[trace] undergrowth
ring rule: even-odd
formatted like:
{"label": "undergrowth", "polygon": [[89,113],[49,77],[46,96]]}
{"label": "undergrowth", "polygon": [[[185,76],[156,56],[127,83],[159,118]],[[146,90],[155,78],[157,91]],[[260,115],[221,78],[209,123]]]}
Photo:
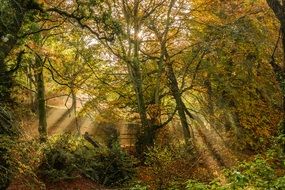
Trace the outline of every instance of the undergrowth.
{"label": "undergrowth", "polygon": [[123,183],[131,179],[135,173],[134,167],[135,159],[131,157],[121,150],[120,146],[116,143],[110,148],[103,147],[99,148],[95,148],[82,138],[69,135],[62,135],[52,138],[46,145],[44,149],[44,158],[39,170],[41,175],[46,179],[53,181],[57,181],[63,179],[76,178],[74,177],[84,176],[103,185],[110,186],[115,186]]}
{"label": "undergrowth", "polygon": [[167,147],[157,146],[150,149],[146,154],[146,161],[144,167],[148,168],[144,177],[149,179],[138,181],[134,178],[136,171],[140,168],[135,168],[136,160],[128,155],[120,148],[119,144],[115,143],[110,147],[95,148],[81,137],[69,135],[59,135],[49,139],[47,143],[40,144],[38,141],[12,141],[8,138],[2,138],[1,144],[9,149],[9,170],[2,168],[1,176],[0,180],[5,180],[6,176],[13,174],[16,179],[21,179],[21,182],[32,189],[44,189],[44,184],[42,179],[49,183],[66,179],[70,179],[84,176],[100,184],[107,186],[121,186],[124,184],[134,190],[161,189],[177,190],[181,189],[192,190],[233,190],[240,189],[281,190],[285,189],[285,159],[283,147],[285,140],[284,134],[273,140],[272,147],[267,152],[261,155],[257,155],[253,160],[241,163],[235,167],[224,171],[226,183],[221,185],[218,180],[214,180],[208,183],[200,181],[191,177],[191,170],[197,160],[195,156],[180,147]]}
{"label": "undergrowth", "polygon": [[227,179],[227,184],[222,185],[215,181],[209,184],[204,184],[196,181],[190,180],[187,182],[186,187],[187,190],[222,190],[235,190],[239,189],[241,190],[245,189],[252,190],[258,189],[259,190],[281,190],[285,189],[285,156],[283,151],[283,147],[285,140],[284,135],[281,135],[272,141],[272,147],[265,154],[261,155],[256,155],[252,161],[246,162],[242,162],[236,167],[232,169],[228,169],[224,171],[225,175]]}
{"label": "undergrowth", "polygon": [[181,155],[183,160],[187,154],[177,152],[177,149],[173,154],[172,150],[168,148],[156,147],[150,150],[147,154],[147,165],[152,169],[149,169],[155,176],[151,182],[139,182],[132,188],[137,190],[158,189],[178,190],[182,189],[191,190],[285,190],[285,157],[283,148],[285,140],[285,136],[281,135],[273,140],[271,148],[261,155],[256,155],[253,160],[239,163],[236,167],[224,170],[224,174],[226,178],[226,184],[221,184],[219,180],[215,179],[208,183],[193,179],[187,180],[184,176],[184,181],[176,177],[174,170],[171,166],[174,162],[176,168],[179,168],[179,164],[174,160],[178,160]]}
{"label": "undergrowth", "polygon": [[98,148],[94,148],[91,144],[81,137],[66,134],[50,137],[47,142],[40,144],[37,140],[29,141],[12,141],[8,139],[1,141],[1,145],[5,143],[8,148],[9,145],[9,162],[10,166],[9,170],[5,168],[5,172],[1,172],[0,180],[5,180],[9,174],[14,176],[17,184],[21,184],[32,189],[45,189],[45,183],[51,183],[62,180],[69,179],[73,179],[79,177],[86,177],[96,182],[105,186],[115,186],[120,185],[132,179],[135,174],[134,164],[137,163],[135,159],[122,151],[119,145],[115,143],[110,148],[104,147]]}

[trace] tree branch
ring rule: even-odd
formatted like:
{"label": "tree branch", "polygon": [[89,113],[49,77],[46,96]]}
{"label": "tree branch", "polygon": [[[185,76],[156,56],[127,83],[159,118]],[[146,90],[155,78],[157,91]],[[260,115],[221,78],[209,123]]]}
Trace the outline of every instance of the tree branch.
{"label": "tree branch", "polygon": [[6,72],[7,75],[8,73],[8,75],[13,73],[18,70],[21,64],[23,54],[25,53],[23,49],[22,51],[20,51],[17,57],[17,59],[16,66],[12,69]]}
{"label": "tree branch", "polygon": [[277,0],[266,0],[268,5],[269,5],[269,6],[273,11],[275,15],[278,19],[281,23],[284,18],[284,13],[283,8],[279,1]]}

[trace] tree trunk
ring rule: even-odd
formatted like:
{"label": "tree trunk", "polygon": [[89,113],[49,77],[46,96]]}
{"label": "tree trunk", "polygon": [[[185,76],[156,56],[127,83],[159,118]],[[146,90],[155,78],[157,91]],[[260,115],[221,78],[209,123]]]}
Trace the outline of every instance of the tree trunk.
{"label": "tree trunk", "polygon": [[7,57],[18,41],[17,36],[21,28],[24,18],[26,11],[28,11],[25,2],[19,1],[4,1],[4,4],[7,4],[7,9],[3,10],[3,12],[1,12],[1,18],[8,13],[11,12],[10,14],[14,16],[12,16],[7,18],[3,18],[0,23],[0,36],[4,38],[0,40],[0,101],[3,102],[10,102],[11,100],[10,93],[12,85],[12,78],[11,74],[7,70],[7,66],[5,62],[6,57]]}
{"label": "tree trunk", "polygon": [[47,128],[46,113],[45,94],[45,88],[44,81],[42,60],[37,56],[36,57],[36,75],[37,93],[38,112],[39,125],[38,129],[40,137],[40,141],[44,143],[47,139]]}
{"label": "tree trunk", "polygon": [[141,130],[140,130],[137,138],[136,149],[138,155],[142,155],[143,153],[147,148],[147,147],[152,146],[154,141],[153,139],[154,137],[149,132],[151,127],[148,122],[147,118],[147,114],[144,97],[142,88],[141,73],[138,66],[135,63],[131,72],[133,73],[132,76],[133,84],[135,91],[137,99],[138,111],[140,116],[141,126]]}
{"label": "tree trunk", "polygon": [[[285,134],[285,88],[284,84],[285,78],[285,19],[284,17],[281,23],[282,39],[283,56],[283,64],[281,70],[281,81],[279,83],[280,89],[281,87],[282,95],[282,100],[283,116],[282,129],[282,133]],[[285,6],[285,5],[283,5],[283,11]]]}
{"label": "tree trunk", "polygon": [[[139,51],[139,45],[140,45],[138,36],[140,28],[139,16],[139,12],[138,12],[140,1],[135,0],[134,3],[133,13],[134,19],[133,28],[134,26],[134,33],[133,35],[134,39],[132,43],[130,39],[129,40],[129,46],[132,47],[133,45],[133,50],[132,59],[128,66],[129,66],[129,72],[131,76],[133,83],[137,99],[138,110],[140,117],[141,125],[142,125],[138,135],[136,146],[137,152],[140,155],[144,154],[143,153],[147,148],[148,147],[153,145],[154,139],[153,135],[148,132],[152,130],[150,125],[147,119],[147,108],[146,108],[144,96],[143,91],[143,87],[142,76],[140,68]],[[131,55],[131,51],[129,51],[129,56]]]}
{"label": "tree trunk", "polygon": [[147,115],[145,103],[142,87],[142,83],[140,78],[141,76],[140,71],[138,71],[138,68],[135,68],[136,78],[134,79],[136,95],[137,96],[138,112],[139,112],[141,121],[142,127],[146,127],[148,126],[147,119]]}
{"label": "tree trunk", "polygon": [[12,86],[12,79],[11,75],[7,72],[7,69],[3,59],[0,58],[0,103],[7,103],[11,102],[11,98],[10,94]]}
{"label": "tree trunk", "polygon": [[267,0],[267,2],[269,6],[273,11],[276,17],[279,21],[280,22],[282,43],[283,53],[283,62],[282,67],[277,64],[276,64],[274,60],[272,60],[271,64],[275,73],[276,79],[279,83],[282,93],[282,109],[283,113],[282,117],[283,121],[282,126],[282,131],[284,135],[285,133],[285,87],[283,83],[284,83],[285,77],[285,0],[282,0],[282,4],[279,0]]}
{"label": "tree trunk", "polygon": [[189,128],[186,116],[185,111],[184,103],[183,103],[178,85],[178,83],[171,63],[169,62],[171,61],[167,61],[166,66],[166,73],[168,78],[169,84],[170,89],[174,98],[176,102],[178,112],[180,119],[181,124],[183,128],[184,139],[186,144],[187,144],[191,143],[192,137],[192,135],[189,129]]}
{"label": "tree trunk", "polygon": [[210,76],[210,74],[208,74],[206,79],[204,83],[207,89],[207,93],[208,107],[209,113],[211,117],[214,117],[214,107],[213,100],[214,102],[213,97],[213,92]]}
{"label": "tree trunk", "polygon": [[18,34],[22,27],[25,16],[29,11],[34,10],[40,10],[40,5],[36,1],[32,0],[6,0],[0,3],[6,8],[3,10],[1,10],[0,34],[1,39],[0,40],[0,102],[11,102],[10,92],[12,87],[12,73],[7,70],[7,66],[5,62],[6,57],[7,57],[13,48],[17,45],[18,39]]}
{"label": "tree trunk", "polygon": [[[26,71],[27,77],[27,82],[29,86],[30,89],[33,89],[33,85],[35,86],[35,83],[33,84],[34,80],[32,78],[34,77],[32,77],[33,75],[31,66],[32,64],[31,62],[28,67],[27,65]],[[30,103],[30,109],[34,112],[36,112],[36,108],[37,110],[36,106],[35,95],[33,91],[30,91],[29,95]]]}
{"label": "tree trunk", "polygon": [[71,90],[72,102],[71,111],[73,111],[75,120],[75,125],[77,132],[78,136],[79,135],[81,134],[80,129],[79,122],[78,124],[77,111],[77,100],[76,93],[74,89],[73,85],[71,85]]}

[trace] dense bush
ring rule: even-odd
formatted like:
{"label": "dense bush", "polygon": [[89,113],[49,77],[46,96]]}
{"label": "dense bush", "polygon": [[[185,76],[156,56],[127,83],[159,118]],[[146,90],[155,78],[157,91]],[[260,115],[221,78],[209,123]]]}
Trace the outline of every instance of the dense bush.
{"label": "dense bush", "polygon": [[[12,177],[12,172],[10,160],[10,151],[14,144],[17,139],[17,137],[19,132],[16,123],[13,118],[10,110],[5,105],[1,104],[0,105],[0,189],[6,189],[9,184]],[[0,92],[1,94],[1,89]]]}
{"label": "dense bush", "polygon": [[271,182],[275,179],[274,170],[267,162],[267,161],[260,157],[257,157],[256,159],[251,162],[245,162],[240,164],[236,170],[230,171],[227,174],[228,178],[231,183],[230,185],[233,189],[240,188],[244,188],[247,186],[251,186],[264,189],[268,189],[272,186]]}
{"label": "dense bush", "polygon": [[[151,180],[145,181],[143,182],[149,186],[143,186],[139,182],[136,186],[135,184],[133,189],[159,189],[178,190],[182,189],[191,190],[241,190],[245,189],[276,190],[281,190],[285,189],[285,157],[282,144],[283,146],[285,139],[282,134],[271,142],[272,148],[262,155],[257,155],[253,160],[241,163],[235,167],[224,171],[226,181],[222,183],[216,179],[208,183],[197,180],[186,180],[185,176],[182,176],[182,181],[176,173],[175,171],[177,167],[183,174],[183,169],[178,165],[181,164],[181,160],[187,160],[187,157],[191,157],[191,155],[176,148],[155,146],[155,147],[149,150],[146,154],[147,173],[145,178],[151,178]],[[185,167],[189,170],[191,168],[183,165]],[[189,160],[190,163],[194,161]],[[171,166],[175,163],[174,167]]]}
{"label": "dense bush", "polygon": [[187,181],[186,185],[186,189],[189,190],[205,190],[210,189],[221,190],[225,188],[220,187],[219,184],[214,183],[210,184],[205,184],[201,182],[194,180],[190,180],[188,181]]}
{"label": "dense bush", "polygon": [[[189,180],[186,185],[186,189],[191,190],[227,190],[244,189],[277,190],[281,190],[285,189],[285,169],[284,154],[280,151],[280,147],[268,150],[266,155],[263,156],[257,155],[253,161],[240,163],[236,168],[232,169],[226,171],[225,174],[227,178],[227,184],[221,185],[219,183],[213,182],[209,184],[205,184],[194,180]],[[281,174],[276,171],[280,170]],[[276,139],[280,141],[280,137]]]}
{"label": "dense bush", "polygon": [[[10,183],[12,179],[16,178],[18,180],[14,181],[19,185],[23,185],[28,187],[31,189],[36,189],[45,185],[40,181],[35,172],[39,165],[42,157],[41,146],[37,141],[23,141],[15,139],[12,139],[8,137],[2,137],[0,141],[0,146],[5,146],[8,150],[6,159],[10,168],[1,167],[0,178],[0,183],[2,184],[9,179]],[[6,189],[2,185],[0,189]]]}
{"label": "dense bush", "polygon": [[154,174],[154,179],[155,179],[154,184],[158,190],[166,187],[168,186],[170,182],[168,177],[169,175],[168,171],[167,170],[170,163],[174,158],[172,153],[168,148],[158,147],[156,146],[148,151],[146,154],[146,164],[149,165],[152,171],[150,172]]}
{"label": "dense bush", "polygon": [[63,135],[59,136],[56,136],[50,139],[49,140],[44,147],[43,151],[44,155],[44,157],[39,171],[40,175],[45,178],[54,181],[60,180],[62,179],[76,177],[77,174],[75,174],[76,168],[76,161],[73,153],[78,148],[76,147],[81,145],[75,140],[76,139],[68,135]]}
{"label": "dense bush", "polygon": [[44,150],[45,156],[42,164],[40,168],[40,173],[44,177],[54,181],[66,178],[72,178],[83,175],[101,184],[109,186],[114,186],[122,183],[132,178],[135,172],[133,165],[135,160],[122,151],[119,145],[114,144],[110,149],[105,147],[99,148],[95,148],[83,139],[79,137],[75,137],[70,135],[62,135],[50,140]]}
{"label": "dense bush", "polygon": [[85,165],[81,165],[84,174],[95,181],[97,181],[104,185],[118,185],[132,178],[135,172],[134,167],[135,160],[122,151],[118,145],[114,145],[111,149],[102,148],[95,151],[91,153],[89,157],[81,157],[86,160],[80,162]]}
{"label": "dense bush", "polygon": [[3,135],[0,135],[0,189],[4,189],[8,186],[11,176],[11,165],[9,161],[9,151],[14,144],[12,140],[8,137]]}
{"label": "dense bush", "polygon": [[145,163],[148,168],[147,175],[151,176],[152,180],[150,180],[148,185],[150,185],[152,189],[166,189],[170,188],[175,189],[180,189],[184,186],[183,184],[191,175],[191,166],[196,159],[194,154],[186,149],[185,146],[172,146],[155,146],[149,149],[146,153],[146,159]]}

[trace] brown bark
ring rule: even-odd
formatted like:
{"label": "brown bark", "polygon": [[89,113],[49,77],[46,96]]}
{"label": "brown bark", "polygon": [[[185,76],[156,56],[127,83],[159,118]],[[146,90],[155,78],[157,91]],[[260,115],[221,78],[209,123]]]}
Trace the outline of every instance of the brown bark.
{"label": "brown bark", "polygon": [[[13,79],[12,77],[12,73],[7,70],[7,66],[5,60],[17,43],[17,36],[20,30],[24,20],[24,16],[29,10],[33,9],[33,7],[36,3],[31,0],[7,0],[3,2],[1,0],[1,4],[7,5],[10,9],[1,10],[0,33],[0,105],[4,108],[11,99],[11,91]],[[0,180],[0,189],[5,189],[9,186],[10,180],[12,176],[10,169],[11,165],[8,159],[11,156],[7,153],[9,152],[7,148],[0,148],[0,172],[3,172],[3,167],[5,172],[7,172],[5,178]],[[12,112],[9,111],[9,115],[7,111],[8,110],[0,109],[0,117],[2,118],[0,123],[0,134],[7,136],[12,138],[16,136],[13,127],[15,124],[11,118],[7,118],[6,116],[11,116]],[[2,16],[8,14],[14,16],[12,17]]]}
{"label": "brown bark", "polygon": [[[17,37],[20,30],[24,22],[25,14],[32,10],[36,9],[40,9],[39,5],[33,0],[7,0],[3,3],[8,7],[0,12],[2,16],[0,23],[0,58],[0,102],[8,102],[11,100],[10,93],[12,86],[13,79],[12,78],[12,73],[7,70],[7,66],[5,62],[6,57],[8,56],[11,51],[16,45],[18,40]],[[6,16],[8,12],[9,16]]]}
{"label": "brown bark", "polygon": [[[171,23],[171,14],[172,8],[173,8],[176,1],[175,0],[171,0],[169,6],[169,10],[168,8],[166,22],[164,30],[162,34],[159,34],[156,32],[157,37],[160,42],[161,49],[160,56],[161,60],[163,61],[168,81],[168,84],[176,103],[178,113],[183,130],[184,138],[186,144],[190,145],[193,137],[193,134],[191,134],[187,120],[186,114],[188,110],[182,100],[181,94],[175,74],[172,61],[170,58],[167,48],[167,44],[168,34]],[[191,114],[188,112],[190,117]]]}
{"label": "brown bark", "polygon": [[175,100],[177,106],[177,110],[180,118],[181,125],[182,125],[185,143],[188,144],[191,142],[192,135],[189,129],[189,128],[185,112],[185,109],[184,104],[181,97],[180,89],[179,89],[177,80],[171,63],[167,62],[166,65],[166,73],[168,78],[169,86],[170,89]]}
{"label": "brown bark", "polygon": [[93,137],[89,135],[88,132],[85,132],[84,136],[83,134],[84,139],[94,146],[94,148],[99,148],[102,146],[93,138],[91,138]]}
{"label": "brown bark", "polygon": [[207,91],[208,107],[209,113],[212,118],[214,115],[214,107],[213,100],[214,102],[213,97],[213,91],[210,76],[212,75],[208,74],[206,79],[204,83],[206,87]]}
{"label": "brown bark", "polygon": [[75,119],[75,126],[77,131],[77,135],[80,135],[81,131],[80,130],[80,126],[78,122],[77,111],[77,99],[74,85],[73,83],[70,88],[71,92],[72,102],[71,111],[73,111]]}
{"label": "brown bark", "polygon": [[284,134],[285,132],[285,87],[283,83],[284,83],[285,77],[285,0],[282,0],[281,2],[278,0],[267,0],[267,2],[269,6],[273,11],[276,17],[279,20],[280,24],[281,34],[283,53],[283,62],[282,66],[279,66],[279,65],[275,63],[274,58],[271,62],[271,64],[275,73],[276,79],[279,83],[282,93],[282,99],[283,123],[282,130]]}
{"label": "brown bark", "polygon": [[45,94],[45,89],[43,71],[43,62],[37,55],[36,57],[36,64],[35,62],[36,68],[36,75],[37,93],[38,112],[39,125],[38,129],[40,137],[40,141],[44,143],[47,139],[47,126],[46,113]]}

